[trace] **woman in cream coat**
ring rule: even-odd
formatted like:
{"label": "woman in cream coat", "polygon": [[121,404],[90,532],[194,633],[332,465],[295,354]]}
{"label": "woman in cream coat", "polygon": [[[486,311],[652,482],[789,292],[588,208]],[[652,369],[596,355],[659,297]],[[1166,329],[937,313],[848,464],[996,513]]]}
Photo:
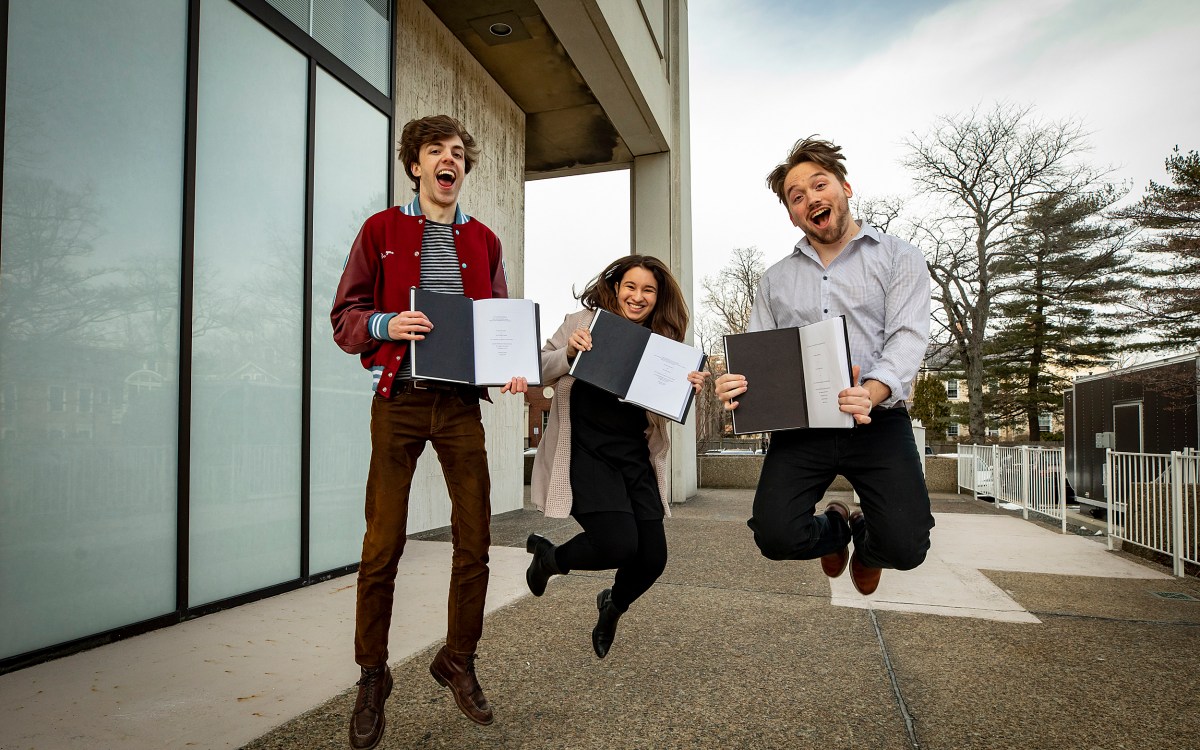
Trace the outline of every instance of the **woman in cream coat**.
{"label": "woman in cream coat", "polygon": [[[541,358],[543,382],[556,386],[549,421],[535,457],[531,486],[532,502],[549,517],[575,517],[584,531],[559,547],[535,533],[529,536],[526,549],[534,555],[526,574],[528,586],[537,597],[543,594],[550,576],[576,570],[616,570],[614,585],[597,595],[598,621],[592,635],[595,653],[603,659],[613,642],[619,617],[651,587],[666,567],[667,551],[662,519],[670,514],[665,482],[669,435],[666,420],[566,374],[577,353],[593,349],[588,328],[598,308],[617,314],[679,342],[687,329],[688,312],[681,293],[668,268],[652,256],[632,255],[614,261],[587,286],[579,298],[585,309],[569,315],[543,348]],[[698,391],[708,373],[692,372],[687,378]]]}

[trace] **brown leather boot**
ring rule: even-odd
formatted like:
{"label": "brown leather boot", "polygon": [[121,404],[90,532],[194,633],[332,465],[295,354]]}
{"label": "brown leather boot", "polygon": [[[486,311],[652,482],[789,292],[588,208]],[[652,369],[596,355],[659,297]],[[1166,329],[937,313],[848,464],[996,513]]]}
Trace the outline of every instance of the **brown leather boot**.
{"label": "brown leather boot", "polygon": [[389,696],[393,686],[393,680],[387,664],[371,669],[361,668],[361,677],[357,684],[359,688],[349,728],[349,739],[351,747],[357,750],[369,750],[379,743],[385,726],[384,703]]}
{"label": "brown leather boot", "polygon": [[492,710],[476,677],[474,663],[476,658],[476,654],[460,655],[451,652],[443,645],[430,666],[430,673],[439,684],[450,688],[461,711],[470,719],[482,725],[490,725],[494,718]]}
{"label": "brown leather boot", "polygon": [[[845,571],[850,558],[849,544],[839,550],[822,556],[820,560],[823,572],[830,578],[837,578]],[[827,505],[826,514],[831,516],[835,514],[840,515],[843,520],[848,522],[850,511],[847,505],[839,501],[830,501]]]}

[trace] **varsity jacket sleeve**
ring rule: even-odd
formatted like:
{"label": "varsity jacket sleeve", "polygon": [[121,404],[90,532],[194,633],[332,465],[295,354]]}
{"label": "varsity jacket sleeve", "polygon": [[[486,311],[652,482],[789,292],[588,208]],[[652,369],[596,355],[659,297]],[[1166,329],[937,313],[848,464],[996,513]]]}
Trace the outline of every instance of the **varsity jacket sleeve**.
{"label": "varsity jacket sleeve", "polygon": [[509,294],[501,244],[500,240],[493,234],[491,234],[488,249],[491,276],[492,298],[508,298]]}
{"label": "varsity jacket sleeve", "polygon": [[360,354],[371,351],[380,346],[380,340],[371,335],[369,323],[373,315],[381,311],[377,310],[376,294],[380,263],[373,223],[368,220],[360,231],[353,243],[337,289],[333,306],[330,315],[335,343],[347,353]]}

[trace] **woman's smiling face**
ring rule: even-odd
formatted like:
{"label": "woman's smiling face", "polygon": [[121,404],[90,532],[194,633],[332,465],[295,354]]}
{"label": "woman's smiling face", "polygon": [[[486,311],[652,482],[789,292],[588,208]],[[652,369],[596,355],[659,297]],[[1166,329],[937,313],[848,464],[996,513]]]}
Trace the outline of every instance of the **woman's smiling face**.
{"label": "woman's smiling face", "polygon": [[654,274],[646,268],[636,266],[628,269],[616,286],[619,312],[630,321],[641,324],[645,322],[655,307],[658,293],[658,284]]}

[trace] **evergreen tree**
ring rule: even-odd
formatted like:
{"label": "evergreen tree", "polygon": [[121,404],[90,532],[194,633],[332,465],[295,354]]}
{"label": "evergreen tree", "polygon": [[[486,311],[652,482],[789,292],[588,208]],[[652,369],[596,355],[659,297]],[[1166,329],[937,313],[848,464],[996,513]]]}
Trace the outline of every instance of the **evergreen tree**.
{"label": "evergreen tree", "polygon": [[999,384],[990,399],[992,412],[1003,424],[1027,423],[1030,440],[1039,439],[1039,414],[1061,412],[1062,394],[1074,371],[1114,357],[1123,332],[1105,309],[1113,310],[1131,284],[1131,254],[1126,248],[1130,228],[1106,219],[1102,213],[1123,196],[1110,185],[1090,193],[1058,193],[1042,199],[1027,212],[1020,225],[1020,239],[1003,272],[1015,278],[995,312],[1002,322],[987,346],[989,378]]}
{"label": "evergreen tree", "polygon": [[912,417],[921,420],[929,435],[944,438],[949,424],[951,409],[944,384],[938,377],[928,375],[919,378],[914,388],[912,400]]}
{"label": "evergreen tree", "polygon": [[1148,231],[1149,238],[1138,248],[1149,254],[1149,262],[1144,272],[1149,282],[1142,289],[1139,310],[1143,323],[1157,336],[1155,341],[1142,347],[1153,349],[1194,348],[1200,339],[1200,153],[1194,150],[1184,155],[1177,147],[1164,163],[1172,184],[1164,185],[1152,181],[1140,201],[1117,215]]}

